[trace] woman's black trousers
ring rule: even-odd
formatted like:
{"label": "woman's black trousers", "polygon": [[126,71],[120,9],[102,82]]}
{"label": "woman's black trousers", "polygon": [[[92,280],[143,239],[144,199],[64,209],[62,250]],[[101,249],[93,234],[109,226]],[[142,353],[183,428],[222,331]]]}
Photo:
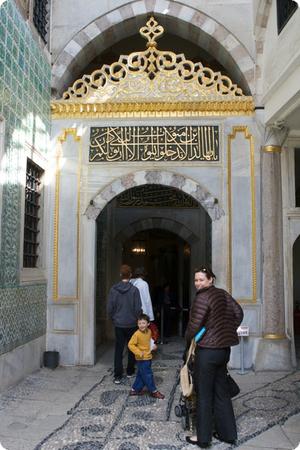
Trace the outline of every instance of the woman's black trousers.
{"label": "woman's black trousers", "polygon": [[196,419],[197,439],[200,442],[210,442],[212,438],[212,433],[214,429],[221,439],[227,441],[234,441],[237,437],[236,424],[226,376],[227,366],[230,355],[230,348],[214,349],[197,347],[195,356],[194,375],[194,380],[197,397]]}

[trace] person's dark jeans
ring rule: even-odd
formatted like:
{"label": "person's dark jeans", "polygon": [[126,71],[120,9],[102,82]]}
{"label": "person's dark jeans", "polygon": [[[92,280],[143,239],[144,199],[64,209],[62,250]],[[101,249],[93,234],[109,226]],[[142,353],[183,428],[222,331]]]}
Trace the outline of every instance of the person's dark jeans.
{"label": "person's dark jeans", "polygon": [[154,380],[153,374],[151,366],[152,361],[150,360],[144,360],[140,361],[136,361],[138,370],[136,378],[134,383],[132,387],[133,390],[138,392],[141,391],[144,386],[146,386],[149,392],[152,393],[156,391],[157,391],[157,389],[155,385]]}
{"label": "person's dark jeans", "polygon": [[197,440],[201,442],[210,442],[212,438],[213,422],[217,433],[221,439],[229,441],[236,441],[237,435],[236,424],[226,376],[227,370],[227,365],[230,355],[230,348],[217,349],[201,348],[197,346],[195,355],[194,372],[194,380],[197,397],[196,418]]}
{"label": "person's dark jeans", "polygon": [[[115,344],[114,367],[114,374],[115,378],[121,378],[123,375],[123,356],[124,348],[128,343],[133,334],[137,329],[136,327],[131,328],[127,328],[115,327]],[[134,373],[135,365],[135,357],[133,353],[127,348],[128,352],[127,375],[131,375]]]}

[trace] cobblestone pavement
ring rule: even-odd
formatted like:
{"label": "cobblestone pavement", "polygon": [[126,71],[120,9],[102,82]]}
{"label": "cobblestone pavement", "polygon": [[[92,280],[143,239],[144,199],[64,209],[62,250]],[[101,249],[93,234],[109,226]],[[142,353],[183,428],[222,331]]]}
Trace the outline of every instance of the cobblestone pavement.
{"label": "cobblestone pavement", "polygon": [[[176,417],[174,407],[180,403],[180,392],[178,384],[178,377],[182,353],[182,343],[175,341],[159,347],[159,353],[152,363],[158,389],[166,395],[165,400],[156,400],[146,394],[138,397],[129,397],[129,391],[133,380],[124,378],[120,385],[113,384],[111,364],[112,352],[108,352],[94,368],[59,368],[54,371],[44,369],[28,377],[21,383],[0,396],[0,441],[5,449],[10,450],[150,450],[180,450],[194,448],[185,442],[184,418]],[[256,449],[295,449],[300,439],[300,372],[284,373],[272,372],[257,374],[249,372],[242,376],[233,371],[233,375],[241,387],[241,393],[234,401],[234,407],[237,419],[239,440],[238,445],[241,450]],[[223,450],[231,448],[226,444],[213,440],[211,449]]]}

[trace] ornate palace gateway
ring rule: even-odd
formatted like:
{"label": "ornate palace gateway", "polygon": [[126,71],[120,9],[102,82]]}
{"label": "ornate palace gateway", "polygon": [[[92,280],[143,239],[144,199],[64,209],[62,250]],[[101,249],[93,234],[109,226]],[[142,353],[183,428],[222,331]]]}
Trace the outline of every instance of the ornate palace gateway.
{"label": "ornate palace gateway", "polygon": [[[93,364],[95,356],[95,341],[100,342],[111,336],[111,329],[105,314],[106,296],[110,285],[118,279],[118,269],[121,262],[147,266],[151,284],[161,284],[174,276],[178,282],[176,289],[181,317],[176,333],[181,334],[184,328],[184,310],[188,308],[192,294],[192,269],[199,264],[212,263],[218,284],[229,290],[243,304],[246,324],[250,326],[250,336],[246,349],[246,367],[252,366],[256,358],[256,343],[261,337],[262,296],[261,282],[257,283],[257,274],[261,272],[261,235],[257,232],[261,227],[260,190],[260,150],[262,138],[255,114],[252,96],[243,95],[242,91],[229,77],[173,52],[158,49],[157,40],[163,33],[163,28],[152,16],[139,32],[147,41],[146,50],[120,56],[117,62],[102,67],[79,79],[63,94],[62,99],[52,102],[52,141],[56,147],[56,176],[52,184],[53,203],[55,207],[51,213],[53,231],[51,275],[53,282],[49,292],[49,307],[48,346],[58,349],[64,364]],[[280,338],[283,333],[282,324],[272,321],[267,332]],[[166,241],[176,247],[176,258],[167,248]],[[232,365],[240,364],[237,351],[232,358]]]}

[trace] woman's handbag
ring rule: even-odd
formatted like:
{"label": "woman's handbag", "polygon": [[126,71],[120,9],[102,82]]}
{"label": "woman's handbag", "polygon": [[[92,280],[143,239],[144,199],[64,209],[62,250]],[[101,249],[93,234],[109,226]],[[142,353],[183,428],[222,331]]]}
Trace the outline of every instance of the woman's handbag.
{"label": "woman's handbag", "polygon": [[234,379],[233,379],[229,373],[228,371],[227,373],[227,380],[230,396],[232,398],[236,396],[240,393],[240,389],[238,385]]}
{"label": "woman's handbag", "polygon": [[189,363],[192,357],[194,356],[196,344],[194,338],[191,342],[188,352],[185,364],[183,366],[180,371],[180,383],[182,394],[184,397],[188,397],[192,394],[193,390],[193,382],[192,373],[189,367]]}

